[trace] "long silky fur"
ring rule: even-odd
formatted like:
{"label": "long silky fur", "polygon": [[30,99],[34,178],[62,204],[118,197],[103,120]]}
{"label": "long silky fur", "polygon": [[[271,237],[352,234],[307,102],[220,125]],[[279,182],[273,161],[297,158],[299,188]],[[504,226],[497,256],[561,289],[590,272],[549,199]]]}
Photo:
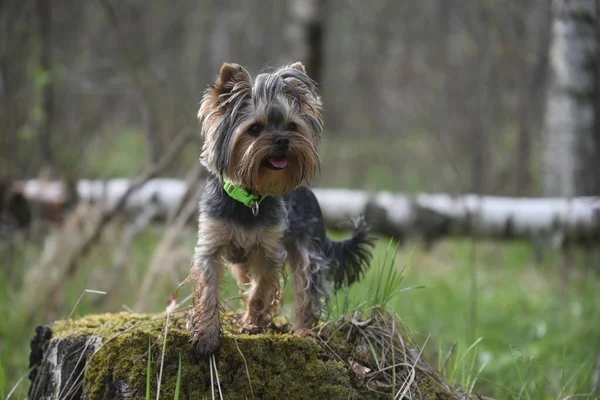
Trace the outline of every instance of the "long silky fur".
{"label": "long silky fur", "polygon": [[332,241],[328,239],[329,248],[334,262],[331,269],[332,280],[336,291],[344,286],[348,286],[362,279],[369,266],[371,259],[371,251],[374,244],[374,240],[370,233],[370,229],[364,218],[360,216],[353,221],[354,227],[352,237],[343,241]]}
{"label": "long silky fur", "polygon": [[[339,242],[329,239],[319,204],[309,185],[320,167],[319,146],[323,127],[322,104],[314,81],[307,76],[302,65],[297,63],[259,74],[253,81],[247,70],[240,65],[225,63],[216,80],[204,93],[198,114],[201,121],[204,142],[200,159],[209,172],[200,204],[198,240],[188,281],[195,283],[194,304],[189,317],[191,339],[197,352],[203,355],[211,354],[218,350],[220,331],[218,288],[223,261],[234,266],[234,276],[243,290],[245,311],[241,324],[245,331],[254,332],[264,328],[277,311],[281,294],[279,279],[287,260],[291,267],[294,280],[296,326],[300,329],[312,329],[325,311],[333,282],[335,290],[360,280],[369,265],[373,243],[368,226],[362,218],[356,219],[352,238]],[[260,210],[250,208],[229,196],[222,186],[226,178],[261,196]],[[286,156],[288,164],[284,169],[275,170],[264,164],[272,158]],[[275,140],[285,136],[290,144],[286,147],[279,146]],[[254,124],[261,125],[261,132],[251,132]]]}

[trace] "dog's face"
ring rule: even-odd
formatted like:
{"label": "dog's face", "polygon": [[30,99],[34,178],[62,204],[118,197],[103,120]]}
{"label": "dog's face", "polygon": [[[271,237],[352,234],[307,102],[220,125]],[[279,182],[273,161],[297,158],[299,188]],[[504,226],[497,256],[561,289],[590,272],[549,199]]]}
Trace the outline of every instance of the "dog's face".
{"label": "dog's face", "polygon": [[204,140],[201,161],[209,170],[222,178],[227,178],[259,195],[278,196],[286,193],[303,184],[309,184],[319,167],[318,147],[323,126],[321,111],[321,101],[316,91],[315,83],[308,77],[302,64],[298,63],[278,69],[273,72],[259,74],[254,82],[245,68],[239,65],[224,63],[216,82],[204,92],[198,116],[202,121],[202,133]]}

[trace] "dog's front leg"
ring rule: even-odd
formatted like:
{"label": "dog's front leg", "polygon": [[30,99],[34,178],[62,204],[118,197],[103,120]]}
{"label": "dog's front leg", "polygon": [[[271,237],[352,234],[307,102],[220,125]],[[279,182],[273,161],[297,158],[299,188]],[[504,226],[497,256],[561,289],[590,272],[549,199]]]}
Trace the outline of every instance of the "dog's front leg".
{"label": "dog's front leg", "polygon": [[199,236],[189,276],[186,280],[194,282],[193,307],[189,315],[188,325],[190,332],[190,339],[198,355],[205,358],[218,350],[220,342],[221,325],[220,321],[219,288],[222,272],[221,254],[223,235],[215,235],[215,221],[200,221]]}
{"label": "dog's front leg", "polygon": [[270,324],[272,319],[278,311],[280,306],[282,294],[280,279],[282,275],[286,256],[285,249],[280,244],[276,243],[271,247],[264,248],[249,264],[250,282],[250,287],[247,292],[246,311],[242,319],[242,325],[241,327],[243,332],[254,333],[262,330]]}

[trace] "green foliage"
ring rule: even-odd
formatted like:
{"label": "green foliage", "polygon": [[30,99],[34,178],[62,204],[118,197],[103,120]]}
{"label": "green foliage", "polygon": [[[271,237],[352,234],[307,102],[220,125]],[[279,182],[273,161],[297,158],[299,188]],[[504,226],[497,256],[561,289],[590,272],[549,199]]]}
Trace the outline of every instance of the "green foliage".
{"label": "green foliage", "polygon": [[[441,242],[430,252],[425,252],[420,245],[397,246],[387,239],[377,243],[373,265],[362,282],[338,293],[331,300],[331,319],[358,308],[364,312],[380,303],[397,312],[420,345],[426,343],[424,357],[437,361],[438,368],[455,383],[475,392],[496,398],[551,399],[586,393],[590,390],[597,346],[600,299],[597,294],[600,279],[583,256],[576,262],[584,268],[575,269],[569,284],[563,281],[559,254],[550,254],[539,266],[533,263],[533,250],[525,243],[503,244],[475,243],[477,255],[473,265],[477,270],[477,338],[468,340],[471,298],[469,293],[472,260],[471,243],[464,239]],[[27,267],[36,261],[40,248],[24,244],[16,249],[16,255],[11,264],[2,264],[0,270],[0,311],[5,317],[0,324],[0,395],[6,394],[27,370],[28,339],[32,337],[35,324],[49,322],[50,305],[42,304],[33,322],[23,321],[14,302]],[[99,309],[86,296],[76,311],[74,316],[103,311],[118,311],[122,304],[132,306],[136,301],[136,291],[162,234],[162,229],[153,227],[134,241],[128,270],[118,288],[89,287],[89,282],[98,282],[98,273],[107,274],[100,267],[111,267],[102,249],[95,250],[85,259],[77,275],[65,286],[63,318],[68,315],[83,289],[109,289],[108,303]],[[187,272],[188,264],[181,261],[173,271],[174,278],[157,283],[148,301],[159,311]],[[221,289],[230,307],[239,309],[238,288],[227,272]],[[172,353],[168,359],[173,371],[165,371],[172,380],[172,388],[176,387],[178,353]],[[281,313],[290,318],[292,293],[289,283],[285,290],[285,306]],[[181,394],[185,398],[185,382],[189,378],[185,357],[182,353]],[[184,247],[192,251],[196,232],[192,228],[184,236]],[[147,365],[143,363],[140,373],[146,378]],[[180,290],[180,299],[187,295],[189,288]],[[164,393],[166,397],[174,397],[174,391]],[[345,233],[334,233],[335,237],[345,237]],[[19,388],[26,390],[27,380]],[[144,337],[144,354],[148,342]],[[406,290],[416,287],[421,290]]]}
{"label": "green foliage", "polygon": [[[365,311],[379,303],[395,310],[422,344],[430,337],[424,353],[431,360],[438,360],[438,369],[454,383],[487,396],[535,399],[563,398],[569,395],[589,393],[591,386],[591,377],[597,352],[598,326],[590,321],[600,321],[600,299],[596,293],[600,279],[593,268],[586,268],[586,259],[582,254],[569,284],[563,281],[560,254],[549,253],[541,265],[533,264],[534,252],[527,243],[504,244],[472,243],[468,240],[452,240],[439,244],[431,253],[411,246],[400,247],[395,254],[389,242],[381,240],[377,245],[373,266],[361,283],[338,293],[332,300],[332,316],[336,317],[356,308]],[[470,290],[473,267],[477,270],[476,329],[478,337],[471,340],[470,314],[473,299]],[[396,265],[390,276],[391,264]]]}
{"label": "green foliage", "polygon": [[106,178],[116,178],[129,177],[140,173],[148,164],[149,159],[147,146],[143,135],[138,131],[131,129],[124,129],[112,134],[107,134],[97,140],[93,145],[89,147],[86,157],[89,169],[95,172],[99,177]]}
{"label": "green foliage", "polygon": [[5,371],[4,366],[2,359],[2,353],[0,353],[0,397],[5,398],[6,398],[8,386],[7,377],[7,371]]}

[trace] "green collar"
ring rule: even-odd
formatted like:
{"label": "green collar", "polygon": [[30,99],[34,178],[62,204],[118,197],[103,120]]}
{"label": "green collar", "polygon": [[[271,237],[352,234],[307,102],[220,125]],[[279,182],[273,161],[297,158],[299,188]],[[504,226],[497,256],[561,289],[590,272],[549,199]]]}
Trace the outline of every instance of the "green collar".
{"label": "green collar", "polygon": [[246,189],[239,185],[235,184],[229,180],[226,179],[224,183],[223,187],[227,194],[232,198],[240,202],[246,206],[252,209],[253,214],[256,216],[258,214],[260,201],[265,197],[252,194],[249,193]]}

